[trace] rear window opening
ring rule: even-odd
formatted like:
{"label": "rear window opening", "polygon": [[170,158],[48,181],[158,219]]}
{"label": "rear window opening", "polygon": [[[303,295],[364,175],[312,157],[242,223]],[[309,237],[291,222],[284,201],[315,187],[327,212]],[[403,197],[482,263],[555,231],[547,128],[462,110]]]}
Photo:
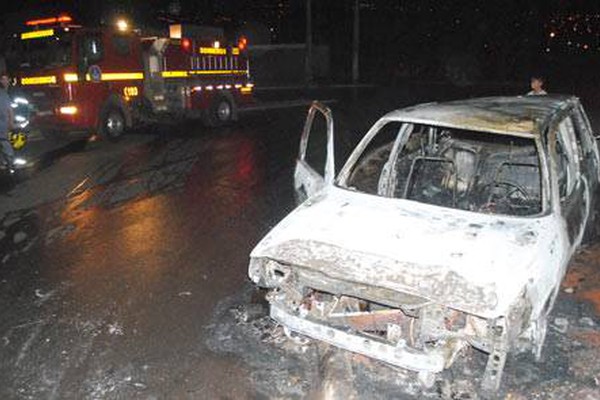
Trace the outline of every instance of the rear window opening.
{"label": "rear window opening", "polygon": [[388,122],[375,135],[350,170],[349,178],[341,186],[357,191],[381,196],[412,200],[428,204],[483,213],[522,216],[539,214],[542,210],[542,188],[539,156],[534,139],[424,125]]}

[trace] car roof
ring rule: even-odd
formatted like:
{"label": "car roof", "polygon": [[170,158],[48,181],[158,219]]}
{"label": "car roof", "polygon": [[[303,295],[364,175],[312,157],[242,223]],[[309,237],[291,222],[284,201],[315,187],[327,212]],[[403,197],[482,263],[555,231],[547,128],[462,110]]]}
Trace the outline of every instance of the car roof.
{"label": "car roof", "polygon": [[554,115],[578,101],[577,97],[561,95],[543,96],[486,97],[440,103],[428,103],[394,111],[387,114],[384,119],[440,126],[444,127],[528,137],[533,137],[544,131]]}

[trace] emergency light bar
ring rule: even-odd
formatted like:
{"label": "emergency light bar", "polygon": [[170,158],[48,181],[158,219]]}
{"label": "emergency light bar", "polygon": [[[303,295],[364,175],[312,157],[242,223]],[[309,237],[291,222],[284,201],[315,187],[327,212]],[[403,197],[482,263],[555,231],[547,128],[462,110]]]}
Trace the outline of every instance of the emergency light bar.
{"label": "emergency light bar", "polygon": [[60,15],[62,16],[32,20],[26,21],[26,25],[28,26],[49,25],[63,23],[69,23],[73,21],[72,17],[71,17],[67,15]]}

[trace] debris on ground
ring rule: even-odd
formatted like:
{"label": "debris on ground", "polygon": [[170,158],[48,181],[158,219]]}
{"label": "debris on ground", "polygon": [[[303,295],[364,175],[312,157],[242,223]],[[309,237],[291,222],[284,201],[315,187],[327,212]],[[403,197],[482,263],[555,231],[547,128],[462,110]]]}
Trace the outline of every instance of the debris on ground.
{"label": "debris on ground", "polygon": [[[344,351],[285,330],[268,316],[268,305],[259,300],[253,288],[246,287],[241,294],[219,303],[209,328],[208,348],[217,353],[226,353],[240,359],[249,370],[258,393],[268,398],[322,398],[326,395],[330,398],[355,398],[384,399],[395,398],[408,399],[470,400],[489,399],[479,392],[481,371],[485,366],[485,357],[476,350],[467,348],[450,369],[434,376],[427,386],[417,373],[390,366],[373,359]],[[600,333],[596,329],[599,325],[591,307],[586,308],[568,298],[559,296],[556,308],[552,315],[542,362],[536,363],[532,355],[524,354],[509,358],[503,383],[495,398],[516,400],[535,399],[600,399]]]}

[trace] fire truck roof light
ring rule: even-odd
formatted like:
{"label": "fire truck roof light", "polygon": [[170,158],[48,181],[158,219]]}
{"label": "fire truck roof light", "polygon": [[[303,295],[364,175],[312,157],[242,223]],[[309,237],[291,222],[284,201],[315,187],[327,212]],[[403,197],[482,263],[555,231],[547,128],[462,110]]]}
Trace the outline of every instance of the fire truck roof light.
{"label": "fire truck roof light", "polygon": [[122,32],[128,31],[129,30],[129,26],[128,22],[124,19],[118,19],[116,23],[117,29]]}
{"label": "fire truck roof light", "polygon": [[61,15],[57,17],[44,18],[26,21],[26,25],[29,26],[47,25],[63,23],[69,23],[73,21],[72,17],[68,15]]}
{"label": "fire truck roof light", "polygon": [[238,46],[239,50],[244,50],[247,46],[248,43],[247,38],[242,36],[239,40],[238,42]]}

